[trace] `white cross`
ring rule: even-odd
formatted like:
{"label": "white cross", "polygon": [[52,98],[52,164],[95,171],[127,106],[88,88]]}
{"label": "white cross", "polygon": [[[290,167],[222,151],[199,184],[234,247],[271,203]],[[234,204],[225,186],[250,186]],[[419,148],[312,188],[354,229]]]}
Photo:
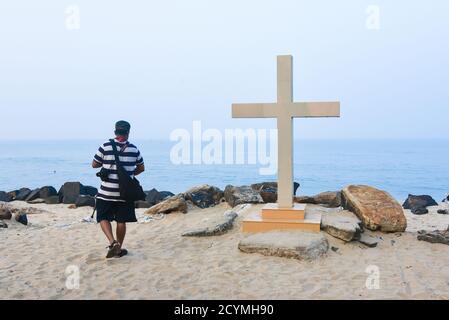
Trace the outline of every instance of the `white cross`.
{"label": "white cross", "polygon": [[292,63],[293,59],[291,55],[277,56],[277,103],[232,104],[232,114],[233,118],[277,118],[278,140],[278,208],[293,208],[293,118],[298,117],[340,117],[340,102],[303,102],[297,103],[293,102]]}

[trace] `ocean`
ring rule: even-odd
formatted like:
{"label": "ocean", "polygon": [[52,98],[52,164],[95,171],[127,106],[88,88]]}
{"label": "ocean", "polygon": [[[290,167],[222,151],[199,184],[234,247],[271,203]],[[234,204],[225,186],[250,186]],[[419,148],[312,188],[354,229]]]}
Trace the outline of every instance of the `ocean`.
{"label": "ocean", "polygon": [[[294,160],[295,180],[301,184],[298,195],[311,195],[324,191],[339,190],[349,184],[367,184],[387,191],[399,200],[405,199],[409,193],[416,194],[429,194],[439,201],[449,192],[449,140],[296,140],[295,145]],[[58,189],[65,181],[79,181],[86,185],[98,186],[100,181],[95,175],[96,171],[90,165],[94,154],[102,141],[72,141],[0,141],[0,190],[9,191],[23,187],[34,188],[51,185]],[[210,184],[222,188],[229,184],[242,185],[265,181],[275,181],[277,176],[260,176],[259,171],[260,165],[175,165],[170,160],[170,151],[175,142],[166,141],[137,140],[132,142],[138,146],[145,160],[147,171],[138,178],[146,190],[154,188],[178,193],[198,184]]]}

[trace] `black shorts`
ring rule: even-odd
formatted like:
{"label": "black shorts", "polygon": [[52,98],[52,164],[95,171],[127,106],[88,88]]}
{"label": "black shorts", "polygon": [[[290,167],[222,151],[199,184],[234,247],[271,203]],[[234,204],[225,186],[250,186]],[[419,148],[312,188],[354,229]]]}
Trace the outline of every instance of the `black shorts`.
{"label": "black shorts", "polygon": [[98,223],[104,220],[110,221],[115,221],[121,223],[133,222],[137,222],[135,211],[135,204],[131,202],[127,202],[107,201],[100,199],[96,199],[97,217],[97,221]]}

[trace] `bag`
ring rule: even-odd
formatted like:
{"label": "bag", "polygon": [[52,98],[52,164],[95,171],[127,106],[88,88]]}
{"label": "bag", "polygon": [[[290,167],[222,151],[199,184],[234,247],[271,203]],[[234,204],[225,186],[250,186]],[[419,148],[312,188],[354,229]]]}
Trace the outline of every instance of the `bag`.
{"label": "bag", "polygon": [[133,202],[141,200],[145,200],[146,196],[139,182],[135,177],[131,178],[127,171],[123,167],[120,162],[119,155],[115,141],[112,139],[110,140],[112,147],[116,164],[119,183],[120,197],[127,202]]}

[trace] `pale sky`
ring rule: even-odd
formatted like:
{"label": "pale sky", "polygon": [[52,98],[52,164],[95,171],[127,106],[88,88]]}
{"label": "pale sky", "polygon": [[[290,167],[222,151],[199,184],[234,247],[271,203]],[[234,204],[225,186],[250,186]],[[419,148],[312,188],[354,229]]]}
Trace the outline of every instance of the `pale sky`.
{"label": "pale sky", "polygon": [[[288,0],[188,0],[141,1],[59,0],[16,0],[0,2],[0,132],[2,139],[101,139],[109,137],[115,120],[124,119],[133,124],[133,137],[141,139],[167,139],[171,131],[177,128],[191,129],[193,120],[201,120],[204,128],[274,128],[274,120],[231,119],[231,103],[236,102],[271,102],[276,100],[276,54],[290,54],[294,55],[294,92],[296,101],[340,100],[342,117],[338,119],[301,119],[295,121],[295,138],[319,139],[326,138],[449,138],[449,2],[445,0],[418,1],[396,0],[326,0],[310,1]],[[74,4],[80,11],[80,30],[68,29],[66,8]],[[368,5],[375,5],[380,9],[379,30],[367,29]]]}

